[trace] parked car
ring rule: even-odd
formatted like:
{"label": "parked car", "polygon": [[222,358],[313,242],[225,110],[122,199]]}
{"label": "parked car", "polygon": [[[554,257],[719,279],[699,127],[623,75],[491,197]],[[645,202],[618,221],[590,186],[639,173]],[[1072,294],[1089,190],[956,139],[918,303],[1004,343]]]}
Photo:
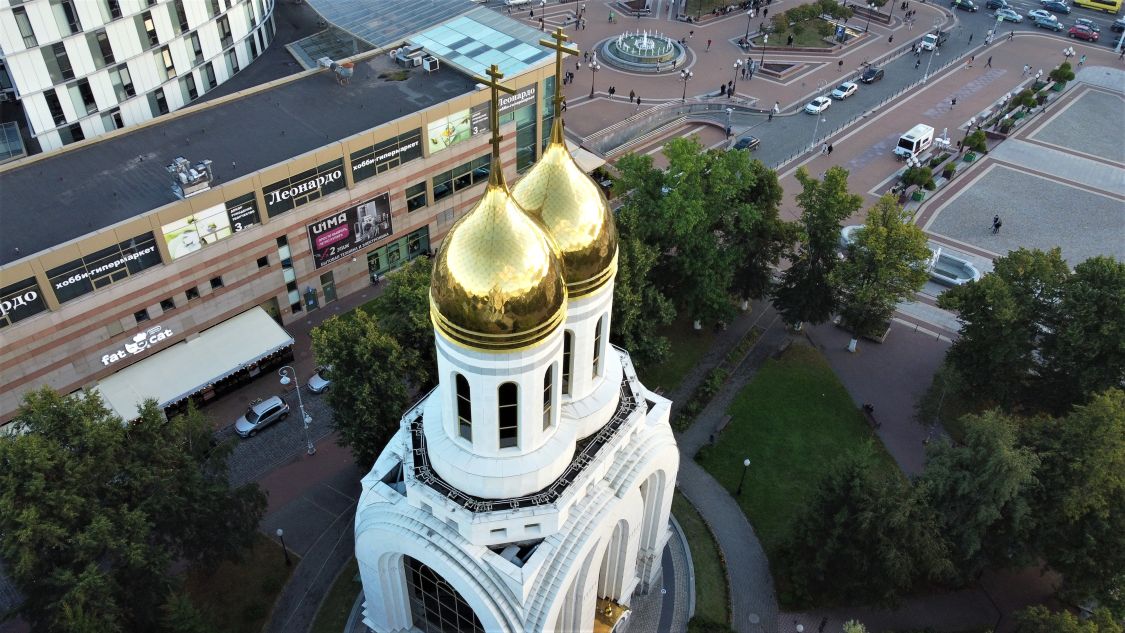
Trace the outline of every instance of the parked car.
{"label": "parked car", "polygon": [[970,0],[953,0],[951,7],[971,12],[977,12],[979,7]]}
{"label": "parked car", "polygon": [[258,431],[272,423],[285,419],[289,415],[290,408],[288,404],[278,396],[274,396],[252,404],[248,409],[245,414],[237,419],[234,426],[236,433],[241,437],[245,438],[254,436]]}
{"label": "parked car", "polygon": [[1041,16],[1038,16],[1033,19],[1032,24],[1035,27],[1047,29],[1057,32],[1064,30],[1064,26],[1060,23],[1052,16],[1045,18]]}
{"label": "parked car", "polygon": [[1081,25],[1074,25],[1068,31],[1068,37],[1086,41],[1097,42],[1099,38],[1099,33]]}
{"label": "parked car", "polygon": [[987,10],[994,10],[1010,8],[1009,3],[1005,0],[988,0],[985,5]]}
{"label": "parked car", "polygon": [[1121,32],[1125,31],[1125,17],[1119,17],[1112,23],[1110,29],[1114,32]]}
{"label": "parked car", "polygon": [[1076,18],[1075,21],[1076,25],[1084,26],[1096,32],[1100,32],[1100,27],[1094,21],[1084,18]]}
{"label": "parked car", "polygon": [[1041,19],[1053,21],[1057,21],[1057,19],[1054,15],[1049,12],[1042,9],[1036,9],[1028,12],[1027,17],[1034,19]]}
{"label": "parked car", "polygon": [[316,368],[313,374],[309,379],[307,383],[307,387],[309,391],[315,394],[321,394],[327,391],[331,385],[331,379],[330,377],[331,367],[321,366]]}
{"label": "parked car", "polygon": [[1040,4],[1043,8],[1049,11],[1066,15],[1070,14],[1071,10],[1069,6],[1064,3],[1057,0],[1045,0]]}
{"label": "parked car", "polygon": [[1012,9],[1005,8],[995,12],[996,17],[1002,21],[1018,23],[1023,23],[1024,17]]}
{"label": "parked car", "polygon": [[831,92],[831,97],[835,99],[842,100],[857,92],[858,88],[858,85],[852,82],[844,82]]}
{"label": "parked car", "polygon": [[872,83],[883,79],[885,72],[883,68],[870,66],[863,73],[860,79],[863,83]]}
{"label": "parked car", "polygon": [[945,43],[948,37],[947,34],[941,31],[935,31],[935,32],[924,35],[920,42],[923,49],[928,51],[932,51]]}
{"label": "parked car", "polygon": [[813,114],[819,114],[829,108],[832,100],[827,97],[817,97],[807,104],[804,109],[806,113]]}

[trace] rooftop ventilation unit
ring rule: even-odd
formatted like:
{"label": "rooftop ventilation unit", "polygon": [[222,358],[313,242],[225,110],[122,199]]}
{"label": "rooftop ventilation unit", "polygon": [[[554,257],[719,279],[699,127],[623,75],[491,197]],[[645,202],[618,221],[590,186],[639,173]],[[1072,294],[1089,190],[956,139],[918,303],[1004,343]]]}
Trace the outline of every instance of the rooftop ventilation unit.
{"label": "rooftop ventilation unit", "polygon": [[193,167],[187,159],[181,156],[175,158],[171,164],[165,168],[172,176],[172,191],[177,198],[184,199],[209,189],[213,178],[211,167],[212,160],[203,160],[196,163]]}

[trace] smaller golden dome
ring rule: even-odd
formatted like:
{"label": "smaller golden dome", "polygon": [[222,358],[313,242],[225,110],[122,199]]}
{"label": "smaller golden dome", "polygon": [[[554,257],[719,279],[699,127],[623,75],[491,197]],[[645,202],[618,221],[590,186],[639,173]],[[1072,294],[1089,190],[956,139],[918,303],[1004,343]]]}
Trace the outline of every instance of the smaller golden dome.
{"label": "smaller golden dome", "polygon": [[499,165],[494,164],[487,189],[475,207],[455,224],[444,239],[437,256],[430,289],[431,319],[436,329],[455,342],[475,349],[502,351],[530,346],[548,336],[564,320],[567,295],[560,255],[543,228],[517,205],[504,183]]}
{"label": "smaller golden dome", "polygon": [[617,234],[613,216],[606,199],[599,186],[579,168],[565,145],[560,118],[556,117],[551,134],[551,141],[538,162],[513,188],[512,195],[521,206],[542,223],[561,251],[569,297],[579,297],[594,291],[613,277],[617,264]]}

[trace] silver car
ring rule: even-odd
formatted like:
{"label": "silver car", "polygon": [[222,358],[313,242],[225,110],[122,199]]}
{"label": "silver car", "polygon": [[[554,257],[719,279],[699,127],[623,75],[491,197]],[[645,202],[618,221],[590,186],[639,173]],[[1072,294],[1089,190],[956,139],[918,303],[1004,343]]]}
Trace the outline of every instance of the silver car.
{"label": "silver car", "polygon": [[321,394],[329,390],[331,383],[331,366],[319,366],[315,371],[306,384],[309,391],[315,394]]}
{"label": "silver car", "polygon": [[245,438],[254,436],[259,430],[279,420],[283,420],[288,416],[290,409],[289,405],[278,396],[274,396],[251,404],[246,413],[238,418],[234,425],[235,431],[239,436]]}

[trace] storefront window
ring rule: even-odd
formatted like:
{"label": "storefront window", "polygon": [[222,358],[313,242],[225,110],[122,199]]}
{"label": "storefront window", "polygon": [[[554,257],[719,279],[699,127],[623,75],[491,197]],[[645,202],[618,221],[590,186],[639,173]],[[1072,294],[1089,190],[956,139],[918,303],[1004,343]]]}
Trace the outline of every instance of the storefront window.
{"label": "storefront window", "polygon": [[47,271],[47,275],[57,298],[60,303],[64,303],[100,288],[122,280],[134,274],[161,263],[155,240],[154,234],[150,232]]}

